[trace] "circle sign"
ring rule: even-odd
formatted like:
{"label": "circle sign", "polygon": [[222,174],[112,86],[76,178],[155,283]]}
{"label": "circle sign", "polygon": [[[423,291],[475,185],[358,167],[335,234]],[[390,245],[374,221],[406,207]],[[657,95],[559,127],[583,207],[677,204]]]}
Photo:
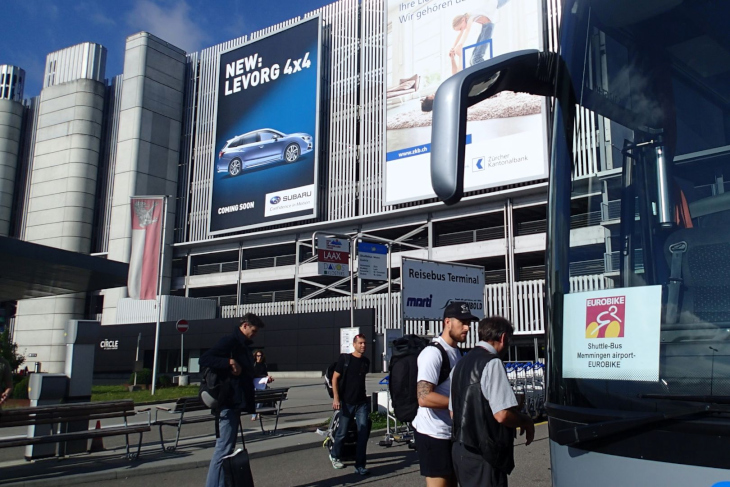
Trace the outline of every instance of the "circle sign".
{"label": "circle sign", "polygon": [[176,326],[177,331],[181,333],[185,333],[189,329],[189,325],[187,321],[183,319],[177,321]]}

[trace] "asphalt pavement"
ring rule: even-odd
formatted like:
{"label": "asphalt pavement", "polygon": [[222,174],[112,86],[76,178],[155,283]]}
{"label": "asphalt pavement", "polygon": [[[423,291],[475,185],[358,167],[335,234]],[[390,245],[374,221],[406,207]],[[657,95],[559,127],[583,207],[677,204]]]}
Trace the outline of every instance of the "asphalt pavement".
{"label": "asphalt pavement", "polygon": [[[327,456],[327,450],[321,447],[324,438],[315,432],[331,415],[331,402],[320,379],[277,379],[273,386],[290,387],[289,398],[284,404],[277,434],[263,434],[257,423],[243,416],[246,444],[252,460],[252,469],[257,486],[326,486],[361,484],[370,485],[425,485],[418,472],[417,453],[398,443],[389,448],[378,446],[384,432],[373,432],[368,449],[370,477],[359,477],[350,463],[344,470],[333,470]],[[91,454],[79,454],[60,459],[52,458],[30,462],[23,460],[23,448],[0,449],[0,485],[22,485],[26,487],[49,485],[56,487],[103,482],[105,486],[146,486],[173,485],[180,487],[203,485],[214,446],[214,426],[212,422],[183,425],[179,448],[174,452],[164,452],[160,446],[159,432],[156,427],[144,435],[141,458],[130,462],[124,456],[124,437],[104,438],[105,451]],[[549,455],[546,424],[537,427],[536,441],[528,447],[519,439],[516,447],[517,467],[510,479],[510,486],[550,486]],[[377,382],[383,375],[372,375],[367,382],[368,393],[384,390]],[[175,428],[167,428],[164,433],[166,444],[174,438]],[[4,436],[14,434],[5,428],[0,434]],[[265,425],[269,431],[273,423],[268,419]],[[129,438],[136,444],[136,437]]]}
{"label": "asphalt pavement", "polygon": [[[257,487],[330,487],[350,485],[372,485],[408,487],[425,485],[424,479],[420,476],[417,453],[403,445],[386,448],[378,446],[378,441],[383,437],[372,435],[368,448],[368,466],[372,475],[364,477],[357,474],[351,462],[346,463],[346,469],[334,470],[329,462],[326,450],[322,448],[310,449],[252,459],[251,464],[254,480]],[[516,467],[509,480],[510,487],[551,487],[549,456],[546,424],[536,426],[536,440],[530,445],[525,447],[523,439],[519,439],[515,447]],[[198,468],[191,470],[169,472],[141,477],[131,477],[105,482],[105,487],[156,487],[160,485],[174,485],[178,487],[201,486],[205,484],[207,468]]]}

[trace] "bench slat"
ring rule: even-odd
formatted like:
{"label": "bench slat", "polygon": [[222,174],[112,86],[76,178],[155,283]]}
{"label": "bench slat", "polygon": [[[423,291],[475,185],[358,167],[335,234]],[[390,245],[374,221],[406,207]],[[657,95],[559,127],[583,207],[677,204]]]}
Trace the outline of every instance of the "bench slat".
{"label": "bench slat", "polygon": [[133,434],[146,432],[150,431],[150,426],[146,424],[123,427],[111,427],[100,429],[95,429],[84,431],[34,437],[0,439],[0,447],[8,447],[60,442],[88,439],[100,437],[113,436],[125,434]]}

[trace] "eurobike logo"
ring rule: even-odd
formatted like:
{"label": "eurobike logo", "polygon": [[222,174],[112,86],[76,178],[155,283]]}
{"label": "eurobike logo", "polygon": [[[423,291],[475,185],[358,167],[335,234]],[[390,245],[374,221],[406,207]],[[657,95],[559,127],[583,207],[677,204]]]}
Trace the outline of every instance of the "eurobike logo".
{"label": "eurobike logo", "polygon": [[625,329],[625,318],[626,296],[616,296],[612,297],[592,298],[586,300],[586,322],[585,337],[589,339],[608,338],[617,338],[624,337]]}

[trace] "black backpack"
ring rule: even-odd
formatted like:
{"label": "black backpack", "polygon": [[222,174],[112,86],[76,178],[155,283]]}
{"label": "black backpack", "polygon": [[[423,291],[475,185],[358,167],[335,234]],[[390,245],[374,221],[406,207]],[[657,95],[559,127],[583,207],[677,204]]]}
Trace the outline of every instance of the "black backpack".
{"label": "black backpack", "polygon": [[418,355],[428,346],[434,346],[441,351],[442,361],[439,377],[439,385],[448,379],[451,369],[449,358],[444,348],[437,342],[432,342],[428,339],[413,335],[405,335],[404,337],[394,340],[392,357],[389,366],[390,373],[389,380],[389,389],[395,416],[398,421],[405,422],[410,422],[414,420],[418,410],[417,387],[417,380],[418,370],[417,363]]}
{"label": "black backpack", "polygon": [[227,399],[230,394],[230,382],[227,375],[220,374],[214,369],[203,366],[201,381],[199,389],[199,396],[202,402],[213,411],[218,411],[223,402]]}
{"label": "black backpack", "polygon": [[[339,361],[339,358],[338,361],[332,363],[326,370],[324,374],[324,384],[330,398],[334,398],[334,394],[332,384],[332,380],[335,369]],[[341,375],[340,381],[338,385],[338,389],[343,392],[345,373],[349,364],[351,354],[340,354],[345,355],[343,372]]]}

